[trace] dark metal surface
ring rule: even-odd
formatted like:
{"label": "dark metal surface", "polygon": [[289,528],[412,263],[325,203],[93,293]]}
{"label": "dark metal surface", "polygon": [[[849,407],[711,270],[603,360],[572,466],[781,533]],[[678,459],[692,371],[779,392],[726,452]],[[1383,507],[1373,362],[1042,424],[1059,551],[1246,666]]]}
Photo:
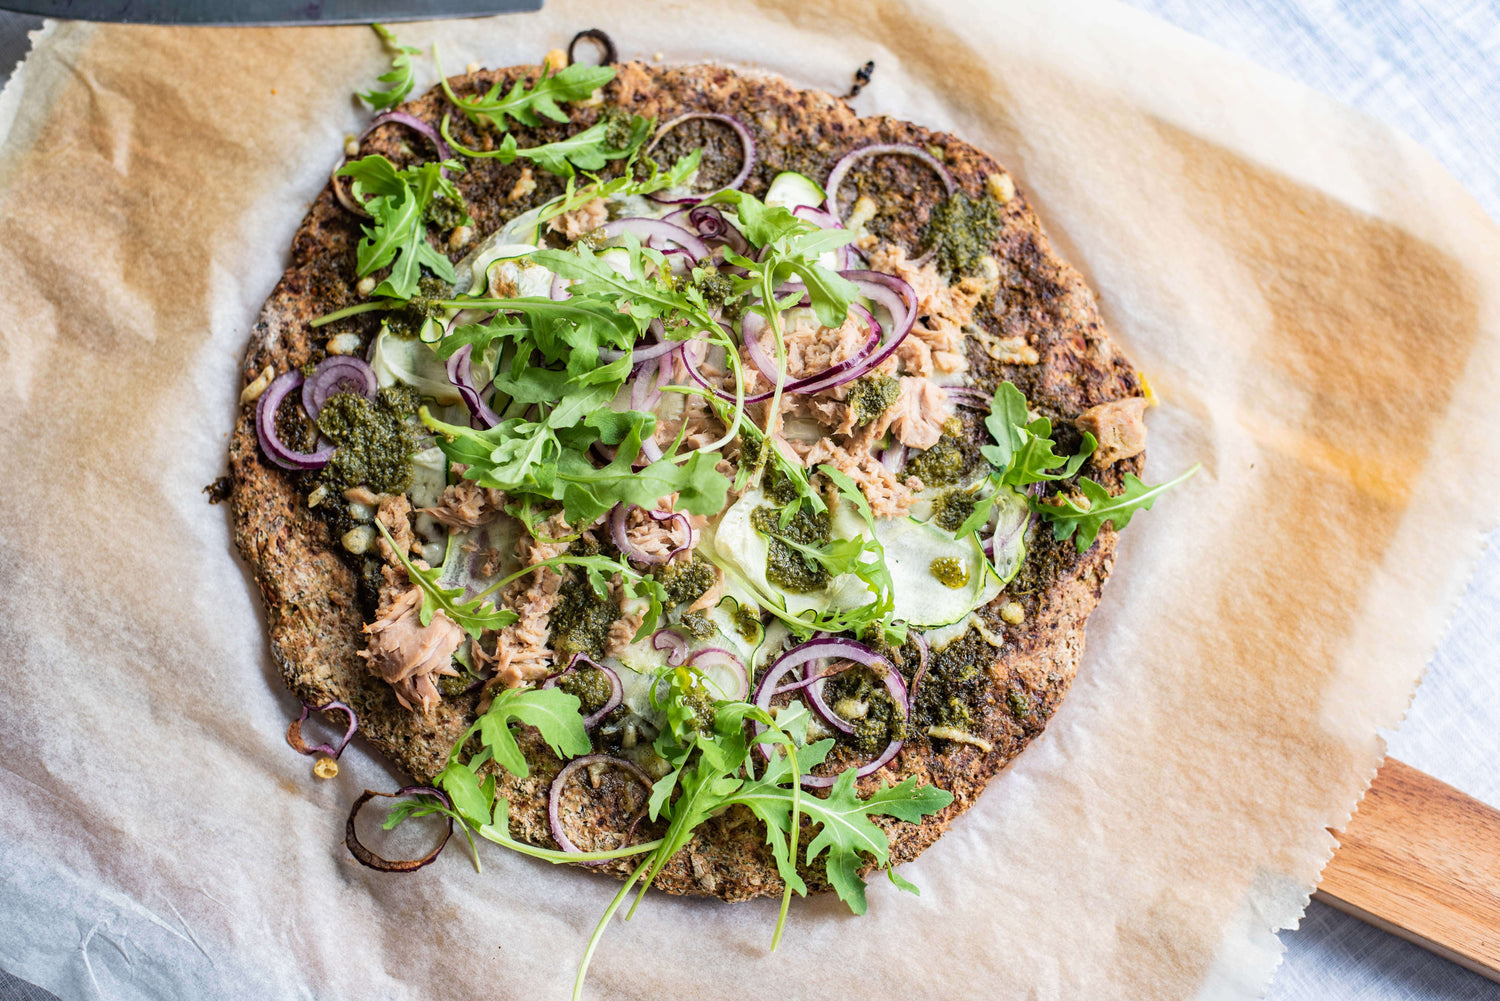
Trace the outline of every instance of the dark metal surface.
{"label": "dark metal surface", "polygon": [[544,0],[360,0],[169,0],[0,0],[3,9],[47,17],[127,23],[214,25],[299,25],[386,22],[480,16],[539,10]]}

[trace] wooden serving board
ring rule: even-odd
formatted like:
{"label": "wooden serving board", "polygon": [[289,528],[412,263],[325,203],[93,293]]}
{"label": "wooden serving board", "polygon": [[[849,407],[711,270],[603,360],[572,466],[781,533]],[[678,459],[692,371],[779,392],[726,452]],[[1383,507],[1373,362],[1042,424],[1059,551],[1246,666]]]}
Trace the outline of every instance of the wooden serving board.
{"label": "wooden serving board", "polygon": [[1418,945],[1500,983],[1500,812],[1395,759],[1387,759],[1345,830],[1333,832],[1340,846],[1324,870],[1314,898]]}

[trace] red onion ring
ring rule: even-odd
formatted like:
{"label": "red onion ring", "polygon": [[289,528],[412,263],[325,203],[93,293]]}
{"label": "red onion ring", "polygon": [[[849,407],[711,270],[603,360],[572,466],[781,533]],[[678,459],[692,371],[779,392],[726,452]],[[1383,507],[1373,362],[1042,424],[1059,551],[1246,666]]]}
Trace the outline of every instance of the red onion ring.
{"label": "red onion ring", "polygon": [[[623,769],[639,781],[649,793],[653,784],[651,779],[639,766],[627,760],[602,754],[593,754],[573,759],[562,768],[552,782],[549,793],[548,814],[550,833],[562,852],[582,854],[582,850],[567,836],[561,824],[560,809],[561,794],[569,778],[579,769],[595,763],[607,763]],[[594,860],[577,863],[581,865],[599,865],[605,860]]]}
{"label": "red onion ring", "polygon": [[[900,705],[904,716],[910,718],[911,704],[907,687],[900,673],[892,668],[886,671],[883,680],[892,699]],[[857,779],[874,773],[895,757],[903,745],[903,740],[892,740],[878,757],[858,768],[854,774]],[[840,775],[817,776],[808,774],[801,777],[802,785],[813,788],[830,788]],[[817,682],[806,689],[806,694],[810,703],[821,703],[820,690],[826,678],[818,678]]]}
{"label": "red onion ring", "polygon": [[[300,754],[309,755],[323,753],[334,759],[338,758],[350,742],[358,728],[358,721],[354,710],[342,701],[333,700],[323,705],[314,706],[303,700],[301,716],[289,724],[286,734],[286,740],[291,747]],[[312,711],[325,712],[332,710],[342,711],[347,714],[349,722],[346,732],[335,746],[326,743],[314,746],[308,745],[302,737],[301,728]]]}
{"label": "red onion ring", "polygon": [[384,125],[393,123],[407,126],[422,135],[434,144],[440,162],[452,158],[452,151],[436,127],[417,117],[407,113],[398,111],[386,111],[376,116],[359,135],[361,141],[376,129]]}
{"label": "red onion ring", "polygon": [[[737,118],[725,114],[706,112],[689,112],[661,125],[644,152],[648,154],[655,149],[667,132],[689,120],[713,120],[728,125],[736,134],[741,143],[743,160],[740,171],[727,185],[715,191],[692,197],[693,203],[720,191],[740,188],[749,177],[757,160],[755,139],[747,126]],[[689,203],[687,199],[672,199],[670,203],[683,204]]]}
{"label": "red onion ring", "polygon": [[330,171],[329,178],[336,199],[347,211],[365,218],[370,218],[371,214],[361,205],[354,200],[351,193],[345,190],[338,173],[349,161],[346,155],[338,161]]}
{"label": "red onion ring", "polygon": [[[805,695],[810,706],[827,724],[844,733],[854,733],[854,726],[846,721],[828,706],[821,695],[827,678],[814,670],[821,659],[840,658],[874,669],[881,664],[884,668],[883,674],[887,677],[896,672],[890,662],[865,645],[849,640],[832,639],[827,641],[829,652],[808,660],[803,673],[804,679],[811,682],[805,690]],[[820,642],[815,640],[808,643]]]}
{"label": "red onion ring", "polygon": [[546,678],[540,687],[551,688],[557,685],[561,678],[578,670],[580,661],[602,672],[610,679],[611,695],[603,707],[583,719],[584,729],[592,729],[610,712],[620,705],[623,699],[623,685],[617,672],[607,665],[598,663],[582,652],[573,655],[565,669]]}
{"label": "red onion ring", "polygon": [[613,239],[627,232],[635,234],[647,245],[659,250],[665,249],[657,244],[674,244],[684,249],[695,262],[711,255],[711,250],[701,239],[682,227],[657,219],[645,217],[628,217],[607,222],[596,231],[605,239]]}
{"label": "red onion ring", "polygon": [[827,196],[827,211],[834,219],[843,220],[837,202],[837,191],[845,176],[856,161],[869,157],[886,154],[911,156],[924,163],[934,171],[943,183],[949,198],[957,191],[956,182],[945,166],[927,151],[916,146],[907,144],[872,144],[852,151],[840,159],[833,168],[825,185]]}
{"label": "red onion ring", "polygon": [[730,651],[716,646],[697,650],[687,660],[688,665],[702,670],[701,664],[730,666],[736,670],[736,682],[743,678],[743,686],[737,684],[734,691],[729,693],[727,697],[732,700],[741,700],[749,693],[750,683],[749,674],[743,661]]}
{"label": "red onion ring", "polygon": [[433,850],[421,858],[412,860],[387,860],[366,848],[358,839],[356,829],[356,818],[361,809],[375,796],[391,798],[409,795],[429,795],[438,798],[446,808],[452,809],[451,801],[441,790],[427,786],[409,786],[392,793],[378,792],[366,789],[354,802],[346,824],[346,845],[353,856],[363,865],[384,872],[411,872],[435,861],[453,833],[453,818],[447,817],[447,831]]}
{"label": "red onion ring", "polygon": [[686,661],[688,654],[688,643],[685,637],[670,628],[662,628],[653,634],[652,641],[653,648],[667,653],[667,663],[672,667],[680,666]]}
{"label": "red onion ring", "polygon": [[374,400],[379,387],[378,380],[371,366],[362,359],[347,355],[330,355],[317,365],[311,378],[304,382],[301,392],[302,405],[309,416],[315,420],[329,397],[338,393],[354,392],[368,400]]}
{"label": "red onion ring", "polygon": [[571,293],[567,291],[568,286],[565,278],[560,274],[555,274],[553,279],[549,288],[549,297],[555,301],[563,301],[571,298]]}
{"label": "red onion ring", "polygon": [[285,445],[276,433],[275,422],[278,409],[288,394],[303,384],[304,378],[300,371],[292,370],[275,379],[259,398],[256,411],[256,430],[263,453],[274,463],[284,469],[293,470],[317,469],[326,465],[336,449],[332,443],[326,443],[311,453],[298,452]]}
{"label": "red onion ring", "polygon": [[471,414],[471,426],[480,429],[494,428],[500,422],[500,418],[484,400],[481,391],[475,386],[471,366],[473,345],[469,344],[458,349],[447,361],[446,370],[449,381],[455,386]]}

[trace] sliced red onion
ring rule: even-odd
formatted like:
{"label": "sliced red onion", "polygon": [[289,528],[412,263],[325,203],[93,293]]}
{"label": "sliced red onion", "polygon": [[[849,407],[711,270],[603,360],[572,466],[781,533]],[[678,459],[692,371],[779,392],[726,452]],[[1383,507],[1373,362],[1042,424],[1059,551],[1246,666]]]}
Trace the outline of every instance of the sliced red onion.
{"label": "sliced red onion", "polygon": [[[752,133],[744,123],[731,115],[709,112],[690,112],[671,120],[660,126],[645,152],[649,154],[660,142],[667,132],[684,123],[693,120],[713,120],[727,125],[735,132],[741,143],[743,160],[740,170],[734,178],[719,191],[740,188],[750,176],[756,162],[756,144]],[[715,191],[696,196],[694,201],[707,197]],[[686,200],[672,199],[673,203],[684,204]]]}
{"label": "sliced red onion", "polygon": [[376,116],[359,135],[361,140],[381,126],[392,123],[404,125],[419,133],[433,143],[440,161],[452,159],[452,151],[442,137],[437,128],[425,121],[408,113],[397,111],[386,111]]}
{"label": "sliced red onion", "polygon": [[727,220],[716,206],[700,205],[685,211],[688,220],[702,238],[706,240],[714,240],[726,238],[728,234],[738,232]]}
{"label": "sliced red onion", "polygon": [[584,717],[583,722],[584,729],[592,729],[609,713],[621,704],[623,697],[623,685],[617,672],[607,665],[597,663],[585,654],[579,653],[573,656],[564,670],[548,677],[542,684],[542,688],[554,688],[561,678],[578,670],[580,661],[589,666],[602,672],[609,678],[611,687],[611,696],[601,708],[594,713]]}
{"label": "sliced red onion", "polygon": [[634,506],[622,503],[617,505],[610,511],[609,524],[612,539],[622,555],[636,563],[660,565],[691,549],[696,540],[696,533],[686,516],[678,512],[667,512],[642,509],[648,517],[659,522],[679,519],[686,530],[687,542],[664,554],[648,554],[629,541],[625,524],[629,507]]}
{"label": "sliced red onion", "polygon": [[576,64],[574,52],[576,46],[580,40],[590,40],[597,44],[600,50],[600,60],[598,65],[609,65],[615,63],[618,57],[616,47],[609,35],[598,29],[586,29],[577,33],[568,45],[566,52],[569,65]]}
{"label": "sliced red onion", "polygon": [[979,389],[971,387],[946,387],[948,398],[958,406],[987,412],[991,409],[992,398]]}
{"label": "sliced red onion", "polygon": [[744,663],[740,658],[728,650],[717,647],[710,647],[695,651],[686,663],[702,671],[705,667],[724,666],[733,669],[737,688],[727,693],[727,698],[734,700],[742,700],[749,692],[750,685],[749,676]]}
{"label": "sliced red onion", "polygon": [[911,705],[915,704],[917,690],[928,669],[931,652],[930,645],[923,634],[914,630],[909,634],[919,650],[919,664],[910,684],[908,692]]}
{"label": "sliced red onion", "polygon": [[326,465],[334,453],[335,446],[327,442],[312,453],[297,452],[285,445],[278,436],[275,427],[277,411],[288,394],[302,386],[304,378],[300,371],[292,370],[274,380],[257,401],[256,425],[259,442],[264,453],[272,462],[284,469],[293,470],[317,469]]}
{"label": "sliced red onion", "polygon": [[[840,658],[872,668],[887,677],[896,673],[889,661],[867,646],[851,640],[831,639],[823,642],[829,644],[827,649],[834,652],[820,654],[817,659],[809,660],[803,672],[804,679],[811,681],[805,693],[809,705],[827,724],[844,733],[854,733],[854,727],[835,712],[826,703],[822,696],[826,680],[816,668],[824,658]],[[808,642],[817,643],[821,641],[814,640]]]}
{"label": "sliced red onion", "polygon": [[370,218],[370,213],[361,205],[354,200],[350,191],[346,191],[338,172],[349,162],[346,155],[336,163],[329,174],[330,181],[336,200],[348,211],[356,215],[366,218]]}
{"label": "sliced red onion", "polygon": [[665,245],[673,244],[684,249],[695,261],[711,256],[711,250],[701,239],[682,227],[657,219],[645,217],[629,217],[606,222],[597,232],[605,239],[615,238],[627,232],[632,233],[638,237],[647,245],[659,250],[665,249]]}
{"label": "sliced red onion", "polygon": [[886,154],[910,156],[921,161],[933,170],[944,184],[947,195],[951,197],[957,189],[956,183],[947,168],[927,151],[914,145],[904,144],[873,144],[852,151],[839,160],[831,171],[825,186],[827,197],[827,211],[833,218],[841,220],[842,216],[837,203],[838,188],[853,164],[864,158]]}
{"label": "sliced red onion", "polygon": [[308,415],[315,420],[328,398],[339,393],[351,392],[373,401],[379,388],[377,377],[370,365],[362,359],[346,355],[331,355],[317,365],[311,378],[305,381],[301,390],[301,402]]}
{"label": "sliced red onion", "polygon": [[549,297],[555,301],[562,301],[571,298],[571,294],[568,290],[568,281],[560,274],[555,274],[549,288]]}
{"label": "sliced red onion", "polygon": [[[785,654],[768,669],[756,689],[754,704],[769,711],[771,698],[780,692],[801,687],[809,694],[817,683],[825,681],[827,676],[814,675],[797,685],[778,687],[781,677],[805,665],[804,673],[810,672],[811,662],[832,657],[852,660],[872,666],[868,658],[886,666],[884,680],[891,695],[901,706],[904,715],[910,716],[910,701],[903,678],[886,661],[867,647],[853,641],[830,638],[819,638],[803,643]],[[856,770],[856,778],[872,774],[894,758],[904,743],[897,740],[889,743],[879,756]],[[833,785],[839,775],[823,776],[804,774],[800,780],[802,785],[814,788],[825,788]],[[765,726],[756,722],[753,727],[757,736],[764,732]],[[765,747],[757,745],[764,756]]]}
{"label": "sliced red onion", "polygon": [[[582,850],[566,835],[561,822],[560,807],[561,794],[567,782],[579,769],[598,763],[606,763],[622,769],[641,782],[649,794],[653,783],[649,776],[637,765],[630,761],[602,754],[593,754],[573,759],[562,768],[552,782],[549,794],[548,816],[550,833],[562,852],[582,854]],[[599,865],[605,860],[595,860],[577,863],[581,865]]]}
{"label": "sliced red onion", "polygon": [[[901,707],[904,718],[910,716],[911,706],[908,690],[903,678],[893,667],[885,672],[883,679],[891,698]],[[903,740],[892,740],[879,756],[857,769],[855,773],[856,778],[864,777],[877,771],[896,756],[903,745]],[[802,785],[813,788],[830,788],[839,778],[839,774],[820,776],[808,774],[802,776]],[[820,691],[822,678],[818,684],[810,685],[806,691],[809,702],[821,702],[821,697],[814,693]]]}
{"label": "sliced red onion", "polygon": [[667,663],[672,667],[680,666],[685,663],[688,655],[688,640],[679,633],[669,628],[662,628],[653,634],[652,641],[653,648],[667,653]]}
{"label": "sliced red onion", "polygon": [[[856,779],[873,774],[893,759],[904,745],[904,740],[892,740],[878,757],[855,770]],[[820,775],[807,774],[801,775],[801,785],[811,788],[827,788],[834,785],[842,772],[831,775]]]}
{"label": "sliced red onion", "polygon": [[447,361],[446,368],[448,379],[456,388],[471,414],[471,426],[482,429],[494,428],[500,422],[500,418],[484,400],[481,391],[475,386],[471,365],[473,344],[468,344],[458,349]]}
{"label": "sliced red onion", "polygon": [[[304,701],[301,716],[289,724],[286,735],[288,744],[300,754],[309,755],[321,753],[337,759],[350,742],[358,728],[358,722],[354,709],[340,701],[334,700],[322,705],[316,706]],[[302,725],[313,711],[324,712],[337,710],[346,713],[349,721],[346,732],[336,745],[324,744],[313,746],[307,745],[302,736],[301,729]]]}
{"label": "sliced red onion", "polygon": [[893,474],[898,473],[904,466],[908,452],[907,445],[896,443],[880,452],[879,460],[884,468]]}
{"label": "sliced red onion", "polygon": [[445,808],[452,809],[451,802],[445,793],[436,788],[428,786],[409,786],[392,793],[378,792],[366,789],[354,802],[346,824],[346,844],[353,856],[363,865],[384,872],[410,872],[429,864],[437,858],[447,843],[453,831],[453,819],[447,816],[447,830],[440,842],[426,855],[418,859],[408,860],[387,860],[366,848],[358,839],[356,828],[356,818],[362,808],[374,797],[393,798],[410,795],[428,795],[440,800]]}

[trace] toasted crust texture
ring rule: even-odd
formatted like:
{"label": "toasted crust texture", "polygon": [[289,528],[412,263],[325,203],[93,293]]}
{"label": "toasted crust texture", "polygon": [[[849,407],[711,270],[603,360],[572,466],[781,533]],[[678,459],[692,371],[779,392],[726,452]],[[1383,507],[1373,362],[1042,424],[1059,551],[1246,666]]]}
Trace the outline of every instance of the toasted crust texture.
{"label": "toasted crust texture", "polygon": [[[773,78],[707,65],[666,68],[630,62],[603,92],[603,104],[665,121],[695,109],[739,116],[756,134],[759,158],[745,190],[760,195],[777,172],[791,168],[821,180],[844,153],[870,143],[916,143],[939,154],[965,193],[1009,195],[993,254],[1000,268],[998,290],[978,307],[969,352],[974,383],[987,391],[1008,378],[1024,391],[1035,409],[1053,419],[1067,448],[1074,418],[1100,403],[1142,395],[1137,375],[1103,330],[1091,292],[1076,271],[1056,256],[1023,195],[994,160],[953,136],[885,117],[857,117],[844,101]],[[270,464],[257,449],[253,403],[242,407],[230,447],[234,539],[264,598],[273,659],[290,690],[313,705],[339,698],[356,709],[364,736],[414,778],[425,783],[444,765],[451,744],[475,716],[475,695],[447,699],[427,716],[406,710],[358,656],[363,620],[355,578],[327,524],[309,510],[295,477]],[[981,614],[1004,639],[973,727],[992,749],[914,735],[891,764],[859,783],[862,792],[912,775],[953,792],[952,804],[920,825],[877,817],[890,836],[893,862],[909,861],[933,843],[1003,767],[1040,733],[1075,677],[1084,647],[1084,627],[1112,567],[1115,537],[1109,528],[1081,555],[1070,542],[1054,542],[1044,527],[1033,532],[1026,566],[1004,596]],[[296,232],[289,266],[254,325],[241,374],[247,385],[270,363],[278,374],[323,357],[326,339],[339,330],[372,336],[378,324],[367,316],[315,331],[308,321],[358,301],[354,268],[360,224],[325,187]],[[734,809],[710,821],[666,867],[654,884],[666,892],[713,895],[732,901],[781,893],[782,884],[758,822]],[[888,157],[866,161],[846,182],[876,192],[883,211],[869,226],[880,238],[915,248],[928,208],[944,195],[932,173],[912,159]],[[537,173],[535,191],[522,181],[522,165],[472,159],[455,179],[471,206],[477,239],[562,190],[559,179]],[[529,729],[521,741],[532,768],[525,780],[502,775],[514,836],[551,848],[547,817],[548,786],[562,765]],[[705,147],[705,174],[725,180],[736,171],[740,152],[731,132],[699,125],[674,129],[662,146],[667,157],[699,143]],[[624,831],[639,797],[621,795],[569,807],[568,828]],[[456,137],[469,146],[492,147],[499,137],[471,127],[437,88],[400,109],[435,123],[450,112]],[[388,125],[367,139],[364,152],[382,152],[400,164],[431,154],[419,136]],[[572,124],[515,130],[521,146],[554,140],[596,120],[599,107],[575,109]],[[536,72],[522,67],[453,78],[455,92],[471,92]],[[1037,364],[1007,364],[1005,354],[986,347],[1001,339],[1035,349]],[[997,608],[1006,601],[1019,602],[1025,614],[1019,626],[1002,623]],[[1108,485],[1141,464],[1140,456],[1122,461],[1102,475]],[[808,871],[810,889],[828,889],[821,872]],[[592,869],[623,874],[629,861]]]}

